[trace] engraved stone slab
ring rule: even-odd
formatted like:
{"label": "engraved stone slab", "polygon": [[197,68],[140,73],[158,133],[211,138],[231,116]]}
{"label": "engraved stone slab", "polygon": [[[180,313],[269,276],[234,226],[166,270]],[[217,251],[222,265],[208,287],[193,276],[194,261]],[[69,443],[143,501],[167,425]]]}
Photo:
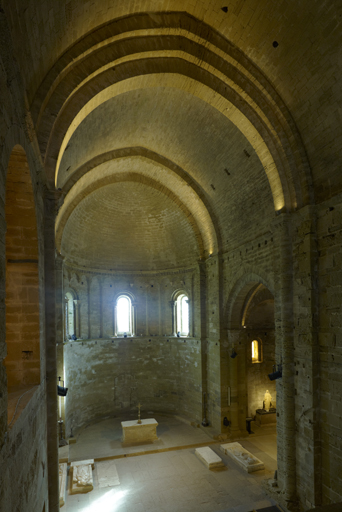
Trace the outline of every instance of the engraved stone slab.
{"label": "engraved stone slab", "polygon": [[94,467],[94,460],[92,459],[82,461],[72,462],[70,466],[70,472],[69,493],[72,494],[86,493],[93,490],[93,479],[92,470]]}
{"label": "engraved stone slab", "polygon": [[224,464],[221,458],[209,447],[200,447],[202,448],[197,448],[195,451],[196,456],[210,469],[218,468],[220,467],[224,467]]}
{"label": "engraved stone slab", "polygon": [[65,503],[66,484],[67,476],[67,463],[60,463],[59,466],[59,506],[62,507]]}
{"label": "engraved stone slab", "polygon": [[245,449],[237,442],[234,442],[221,445],[220,449],[226,454],[228,455],[244,469],[248,473],[264,469],[264,463],[257,458]]}
{"label": "engraved stone slab", "polygon": [[120,483],[115,463],[111,460],[112,461],[105,461],[96,463],[97,475],[99,484],[99,488],[112,487],[120,484]]}
{"label": "engraved stone slab", "polygon": [[121,422],[123,433],[122,442],[125,444],[136,444],[148,442],[152,442],[158,439],[156,431],[158,424],[156,420],[152,418],[148,419],[143,419],[139,425],[136,420],[132,421],[127,421]]}

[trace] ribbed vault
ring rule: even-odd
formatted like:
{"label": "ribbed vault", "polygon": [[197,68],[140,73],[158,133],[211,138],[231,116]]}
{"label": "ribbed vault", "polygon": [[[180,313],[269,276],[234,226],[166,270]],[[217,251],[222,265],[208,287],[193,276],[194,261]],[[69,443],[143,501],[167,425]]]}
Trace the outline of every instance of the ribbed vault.
{"label": "ribbed vault", "polygon": [[[65,258],[67,263],[91,269],[105,269],[113,271],[157,271],[188,267],[203,256],[203,242],[197,226],[191,214],[170,191],[148,179],[131,173],[122,178],[104,184],[104,180],[98,180],[96,189],[92,188],[88,194],[84,191],[83,199],[73,206],[70,215],[57,221],[57,247]],[[63,230],[59,230],[60,225],[63,224]]]}
{"label": "ribbed vault", "polygon": [[[256,67],[232,44],[209,26],[187,14],[179,13],[143,13],[114,20],[82,38],[60,58],[52,68],[38,90],[32,103],[32,110],[41,149],[44,156],[49,179],[53,179],[60,150],[67,148],[67,141],[63,145],[63,141],[70,127],[77,128],[76,115],[94,98],[97,105],[105,99],[97,96],[109,87],[132,78],[153,75],[178,74],[186,84],[189,80],[204,85],[234,106],[232,120],[240,130],[248,122],[259,136],[249,139],[252,145],[264,143],[264,167],[272,188],[275,210],[295,208],[310,201],[308,182],[308,166],[297,130],[288,111],[275,91]],[[206,95],[209,103],[212,99]],[[229,108],[226,114],[229,118]]]}
{"label": "ribbed vault", "polygon": [[[93,192],[113,183],[128,182],[142,183],[162,192],[183,212],[196,237],[198,246],[198,256],[202,258],[218,250],[215,227],[206,207],[203,201],[197,194],[195,189],[190,187],[186,181],[170,167],[163,165],[157,160],[148,158],[142,148],[134,148],[130,155],[129,147],[113,154],[100,155],[97,159],[98,163],[102,156],[103,163],[97,165],[93,162],[89,164],[88,172],[78,179],[67,195],[56,220],[56,242],[57,250],[61,249],[63,230],[74,210],[82,200]],[[136,201],[136,193],[125,205],[130,210],[132,201]]]}

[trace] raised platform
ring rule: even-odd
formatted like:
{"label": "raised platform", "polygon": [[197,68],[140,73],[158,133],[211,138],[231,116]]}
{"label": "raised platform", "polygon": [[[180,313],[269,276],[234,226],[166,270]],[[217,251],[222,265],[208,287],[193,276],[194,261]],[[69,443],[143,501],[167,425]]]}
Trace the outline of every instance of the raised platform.
{"label": "raised platform", "polygon": [[261,426],[265,425],[276,424],[276,409],[271,409],[268,411],[263,410],[265,409],[260,409],[256,410],[256,421],[257,425]]}
{"label": "raised platform", "polygon": [[125,445],[148,443],[158,440],[156,429],[159,423],[153,418],[143,419],[140,424],[136,420],[130,421],[125,421],[121,422],[122,429],[123,433],[122,440],[122,444]]}

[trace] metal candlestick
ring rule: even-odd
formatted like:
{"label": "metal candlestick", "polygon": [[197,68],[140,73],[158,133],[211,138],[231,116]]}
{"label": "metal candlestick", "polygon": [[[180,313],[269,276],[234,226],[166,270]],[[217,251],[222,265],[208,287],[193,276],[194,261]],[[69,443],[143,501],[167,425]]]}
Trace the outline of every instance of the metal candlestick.
{"label": "metal candlestick", "polygon": [[141,404],[139,403],[137,407],[138,409],[138,419],[137,423],[140,424],[142,423],[140,417],[140,412]]}

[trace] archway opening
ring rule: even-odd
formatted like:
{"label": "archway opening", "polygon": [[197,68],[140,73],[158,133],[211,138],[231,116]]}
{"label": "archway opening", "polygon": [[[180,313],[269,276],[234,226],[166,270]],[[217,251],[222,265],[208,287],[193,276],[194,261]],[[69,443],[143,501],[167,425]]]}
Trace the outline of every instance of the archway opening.
{"label": "archway opening", "polygon": [[[247,294],[244,307],[241,326],[246,333],[245,339],[246,353],[246,376],[247,398],[247,413],[248,417],[256,418],[258,425],[276,423],[276,381],[270,381],[268,375],[272,373],[275,362],[275,342],[274,319],[274,299],[272,294],[263,284],[259,284]],[[266,410],[269,414],[261,413]]]}
{"label": "archway opening", "polygon": [[230,405],[228,410],[231,433],[238,436],[245,434],[246,430],[251,434],[256,433],[269,436],[264,448],[274,460],[276,466],[276,381],[269,378],[275,363],[275,344],[274,297],[272,293],[257,275],[252,275],[250,280],[247,276],[237,284],[231,297],[229,318],[228,337],[230,341],[227,355],[229,359],[228,401]]}
{"label": "archway opening", "polygon": [[38,244],[37,224],[33,191],[29,167],[25,152],[21,146],[16,145],[13,149],[9,162],[7,175],[5,212],[7,228],[6,239],[6,330],[7,356],[4,361],[6,367],[9,398],[8,420],[11,421],[11,394],[19,397],[22,391],[40,384],[40,345]]}

